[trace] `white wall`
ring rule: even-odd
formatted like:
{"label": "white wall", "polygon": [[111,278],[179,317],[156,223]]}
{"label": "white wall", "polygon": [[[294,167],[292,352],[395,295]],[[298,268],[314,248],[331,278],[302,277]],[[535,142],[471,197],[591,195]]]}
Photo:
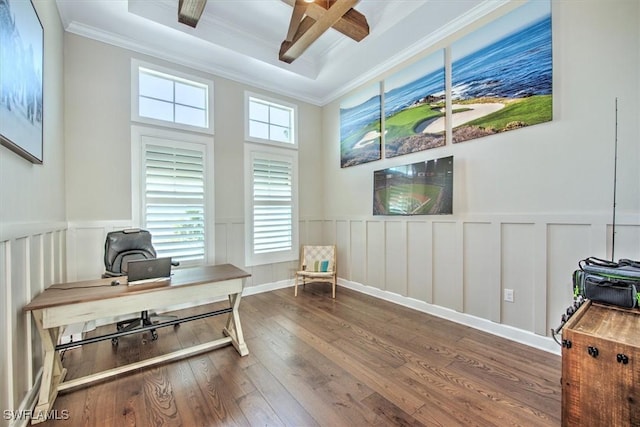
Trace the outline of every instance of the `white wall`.
{"label": "white wall", "polygon": [[[4,343],[0,363],[0,408],[9,410],[17,408],[25,394],[31,387],[40,365],[40,346],[36,331],[31,326],[29,315],[22,312],[22,308],[34,296],[51,283],[63,281],[65,277],[64,248],[66,222],[65,217],[63,103],[63,31],[55,3],[43,0],[34,0],[35,6],[44,29],[44,68],[43,165],[32,164],[3,147],[0,147],[0,326],[0,342]],[[7,423],[3,416],[1,424]]]}
{"label": "white wall", "polygon": [[[65,37],[65,99],[67,148],[66,161],[71,167],[67,168],[67,217],[70,223],[68,264],[70,279],[83,279],[97,276],[103,271],[102,256],[105,235],[108,231],[132,225],[131,199],[130,96],[130,62],[132,57],[214,80],[214,110],[215,208],[216,224],[215,231],[216,263],[230,262],[244,269],[244,201],[243,190],[244,90],[260,93],[264,91],[212,75],[159,60],[128,50],[67,33]],[[316,241],[322,239],[322,231],[316,232],[313,225],[306,225],[322,219],[322,196],[324,183],[322,179],[322,116],[320,107],[281,97],[277,94],[265,94],[298,105],[301,242],[317,233]],[[282,281],[291,278],[296,263],[280,264],[246,268],[253,275],[246,286]]]}
{"label": "white wall", "polygon": [[[640,111],[640,3],[634,0],[552,2],[554,90],[554,121],[467,142],[343,169],[339,157],[339,99],[323,108],[326,204],[327,240],[337,242],[340,253],[339,275],[348,284],[370,286],[406,303],[423,302],[544,336],[559,324],[559,318],[571,300],[570,276],[580,259],[590,255],[610,258],[616,96],[618,100],[618,139],[617,216],[615,257],[640,258],[640,136],[638,118]],[[372,216],[373,170],[454,154],[454,215],[398,218]],[[427,55],[475,29],[471,27],[417,56]],[[502,302],[502,289],[515,289],[515,303]]]}

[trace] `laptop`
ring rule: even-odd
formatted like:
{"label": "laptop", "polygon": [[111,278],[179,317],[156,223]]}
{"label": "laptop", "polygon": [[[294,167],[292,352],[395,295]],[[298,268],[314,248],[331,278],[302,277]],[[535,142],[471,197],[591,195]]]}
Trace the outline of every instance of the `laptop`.
{"label": "laptop", "polygon": [[146,259],[129,261],[127,265],[128,269],[127,273],[129,285],[133,285],[169,279],[171,275],[171,257],[162,257],[160,258]]}

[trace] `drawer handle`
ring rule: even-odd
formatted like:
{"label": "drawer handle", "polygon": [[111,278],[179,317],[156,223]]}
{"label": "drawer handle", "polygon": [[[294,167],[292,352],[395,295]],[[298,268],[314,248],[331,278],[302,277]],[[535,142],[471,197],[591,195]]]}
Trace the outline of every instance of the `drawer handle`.
{"label": "drawer handle", "polygon": [[619,363],[626,364],[624,365],[628,364],[629,360],[628,356],[627,356],[624,354],[617,354],[617,362]]}
{"label": "drawer handle", "polygon": [[589,346],[587,350],[588,350],[588,354],[594,358],[597,358],[599,354],[597,347]]}

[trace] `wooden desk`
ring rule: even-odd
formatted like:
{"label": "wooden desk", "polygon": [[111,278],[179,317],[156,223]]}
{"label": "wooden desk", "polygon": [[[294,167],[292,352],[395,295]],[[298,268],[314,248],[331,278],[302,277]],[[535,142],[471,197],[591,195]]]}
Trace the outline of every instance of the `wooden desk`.
{"label": "wooden desk", "polygon": [[[31,423],[44,421],[59,392],[143,367],[165,362],[232,344],[241,356],[248,355],[248,350],[243,337],[238,310],[245,279],[250,274],[232,265],[227,264],[175,270],[170,280],[133,286],[127,286],[126,277],[117,278],[122,284],[111,287],[112,278],[52,285],[32,300],[23,310],[30,311],[40,334],[43,348],[43,371],[38,400]],[[230,308],[207,314],[212,315],[228,313],[228,318],[223,332],[225,337],[213,341],[69,381],[65,381],[66,370],[62,365],[59,350],[56,346],[60,335],[66,325],[139,312],[145,310],[212,299],[221,296],[228,296]],[[111,333],[97,339],[110,339]]]}

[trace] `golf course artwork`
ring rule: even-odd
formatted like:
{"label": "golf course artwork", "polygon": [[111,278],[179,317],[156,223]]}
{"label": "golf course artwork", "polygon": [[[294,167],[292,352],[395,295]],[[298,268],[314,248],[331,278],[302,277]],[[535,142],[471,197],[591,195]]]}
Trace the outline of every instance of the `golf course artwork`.
{"label": "golf course artwork", "polygon": [[380,84],[376,83],[359,91],[341,102],[340,107],[340,136],[341,158],[341,168],[352,166],[381,159],[381,118],[382,110]]}
{"label": "golf course artwork", "polygon": [[419,215],[452,214],[453,196],[453,156],[424,161],[411,164],[392,167],[374,172],[373,215]]}
{"label": "golf course artwork", "polygon": [[438,147],[445,145],[445,83],[444,50],[440,50],[388,77],[384,82],[385,146],[385,157],[390,158],[396,156]]}
{"label": "golf course artwork", "polygon": [[537,124],[552,120],[552,34],[550,1],[531,1],[453,43],[451,47],[452,73],[451,101],[452,105],[452,141],[456,143]]}

